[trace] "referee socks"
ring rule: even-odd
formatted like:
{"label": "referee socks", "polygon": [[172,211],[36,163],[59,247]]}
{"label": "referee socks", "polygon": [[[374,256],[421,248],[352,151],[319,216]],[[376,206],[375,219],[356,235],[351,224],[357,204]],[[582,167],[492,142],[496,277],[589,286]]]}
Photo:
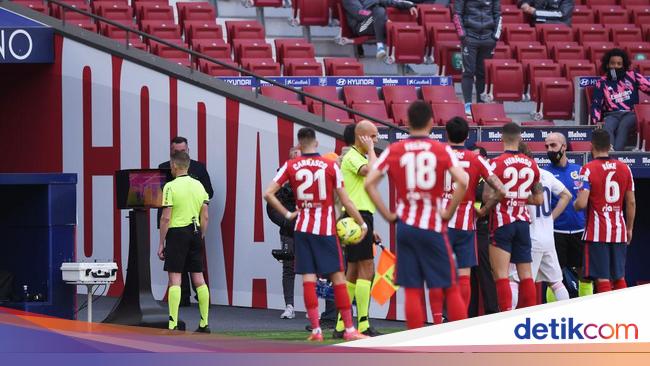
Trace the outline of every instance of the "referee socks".
{"label": "referee socks", "polygon": [[210,303],[209,294],[209,290],[206,284],[198,287],[196,289],[199,305],[200,315],[201,317],[199,325],[202,328],[208,326],[209,307]]}
{"label": "referee socks", "polygon": [[169,319],[168,328],[171,330],[175,329],[177,325],[179,308],[181,295],[181,286],[170,286],[168,290],[168,295]]}

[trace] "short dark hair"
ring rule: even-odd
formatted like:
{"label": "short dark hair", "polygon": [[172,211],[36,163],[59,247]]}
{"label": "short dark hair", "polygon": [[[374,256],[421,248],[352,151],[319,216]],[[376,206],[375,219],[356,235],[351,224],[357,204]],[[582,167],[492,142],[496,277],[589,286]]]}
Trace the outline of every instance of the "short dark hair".
{"label": "short dark hair", "polygon": [[170,145],[171,144],[180,144],[184,143],[187,144],[188,142],[188,141],[185,137],[179,136],[177,136],[173,138],[172,137]]}
{"label": "short dark hair", "polygon": [[308,143],[315,140],[316,136],[315,132],[312,128],[306,127],[300,128],[297,134],[297,137],[300,143]]}
{"label": "short dark hair", "polygon": [[591,141],[593,148],[597,151],[609,151],[611,146],[610,137],[609,133],[603,129],[595,129],[592,134],[592,141]]}
{"label": "short dark hair", "polygon": [[479,155],[483,157],[483,158],[487,158],[488,156],[487,150],[483,147],[478,145],[473,145],[469,147],[469,150],[475,151],[473,150],[479,150]]}
{"label": "short dark hair", "polygon": [[431,108],[429,104],[423,101],[415,101],[409,106],[408,111],[408,115],[409,127],[415,129],[421,129],[425,127],[429,122],[432,118],[432,112]]}
{"label": "short dark hair", "polygon": [[171,162],[176,166],[181,169],[188,169],[190,164],[190,158],[188,153],[183,151],[176,151],[172,153],[171,158]]}
{"label": "short dark hair", "polygon": [[450,142],[455,143],[460,143],[464,142],[467,138],[469,133],[469,125],[467,121],[463,118],[458,116],[452,118],[447,122],[445,127],[447,132],[447,137]]}
{"label": "short dark hair", "polygon": [[601,70],[603,74],[607,74],[609,71],[609,62],[612,57],[621,57],[623,60],[623,67],[626,72],[630,69],[631,63],[630,58],[627,52],[621,49],[617,48],[613,48],[604,54],[601,59]]}
{"label": "short dark hair", "polygon": [[506,123],[502,128],[502,130],[503,138],[504,142],[513,142],[515,139],[521,135],[521,129],[519,125],[513,122],[508,122],[510,123]]}
{"label": "short dark hair", "polygon": [[347,125],[346,126],[343,133],[343,139],[346,146],[350,146],[354,144],[355,142],[355,132],[356,124],[352,123]]}

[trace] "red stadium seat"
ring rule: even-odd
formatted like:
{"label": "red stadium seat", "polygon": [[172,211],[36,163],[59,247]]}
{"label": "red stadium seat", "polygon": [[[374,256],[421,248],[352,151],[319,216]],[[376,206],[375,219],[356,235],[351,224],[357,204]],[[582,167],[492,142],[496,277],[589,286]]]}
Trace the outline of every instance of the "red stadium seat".
{"label": "red stadium seat", "polygon": [[[104,23],[100,23],[100,28],[99,30],[101,34],[110,38],[117,39],[127,39],[127,31],[122,29],[115,26]],[[120,23],[127,27],[131,29],[137,29],[137,26],[130,20],[114,21]],[[138,36],[133,33],[129,33],[128,38],[130,39],[134,39]]]}
{"label": "red stadium seat", "polygon": [[241,58],[272,58],[272,49],[271,45],[261,40],[239,39],[234,42],[234,60],[239,63]]}
{"label": "red stadium seat", "polygon": [[625,42],[642,42],[643,40],[641,29],[631,24],[616,24],[612,25],[608,25],[604,28],[610,33],[610,38],[612,42],[616,43]]}
{"label": "red stadium seat", "polygon": [[[64,12],[60,10],[58,6],[53,5],[57,7],[55,9],[59,9],[56,16],[58,18],[62,20],[64,16],[66,21],[71,20],[90,20],[90,18],[84,14],[80,13],[70,10]],[[87,4],[83,3],[79,3],[75,1],[67,4],[77,9],[85,11],[90,13],[90,8]]]}
{"label": "red stadium seat", "polygon": [[287,89],[282,88],[277,86],[272,85],[270,86],[260,86],[260,93],[264,96],[277,101],[299,101],[299,94],[298,94]]}
{"label": "red stadium seat", "polygon": [[552,78],[556,79],[561,77],[561,69],[559,64],[552,63],[550,64],[543,63],[545,64],[533,64],[529,65],[530,83],[530,92],[531,100],[536,101],[538,100],[538,94],[539,86],[544,79],[548,78]]}
{"label": "red stadium seat", "polygon": [[326,75],[333,76],[365,76],[364,68],[363,64],[355,59],[341,58],[324,58]]}
{"label": "red stadium seat", "polygon": [[636,115],[637,123],[637,131],[640,137],[640,146],[643,150],[648,151],[650,150],[650,104],[637,104],[634,110]]}
{"label": "red stadium seat", "polygon": [[617,6],[609,6],[603,7],[595,8],[596,22],[600,23],[604,25],[617,24],[624,24],[629,23],[629,15],[628,11]]}
{"label": "red stadium seat", "polygon": [[574,42],[559,42],[553,44],[550,49],[551,50],[550,54],[551,58],[557,62],[561,60],[572,59],[582,60],[586,58],[586,54],[583,47]]}
{"label": "red stadium seat", "polygon": [[300,25],[305,26],[326,26],[329,24],[330,12],[330,5],[328,0],[297,0],[297,12]]}
{"label": "red stadium seat", "polygon": [[[130,38],[128,41],[129,48],[130,47],[134,48],[147,52],[147,46],[144,42],[140,41],[142,40]],[[121,39],[115,38],[114,40],[119,43],[124,44],[126,43],[126,39]]]}
{"label": "red stadium seat", "polygon": [[569,81],[573,81],[575,77],[582,76],[597,76],[595,65],[587,60],[561,60],[559,63],[562,69],[563,76],[565,76]]}
{"label": "red stadium seat", "polygon": [[453,86],[423,86],[421,89],[424,101],[425,101],[431,104],[459,103],[461,103],[456,94]]}
{"label": "red stadium seat", "polygon": [[[95,11],[96,14],[111,20],[132,20],[132,16],[133,12],[132,8],[126,3],[114,2],[103,2],[96,6]],[[92,3],[95,4],[95,2]]]}
{"label": "red stadium seat", "polygon": [[148,33],[162,39],[179,39],[181,36],[180,27],[173,22],[156,20],[144,20],[141,22],[141,26],[144,32]]}
{"label": "red stadium seat", "polygon": [[281,70],[280,65],[270,58],[266,59],[258,59],[255,58],[251,59],[242,59],[242,67],[252,72],[261,76],[281,76]]}
{"label": "red stadium seat", "polygon": [[404,126],[408,124],[408,110],[411,104],[409,103],[394,103],[389,107],[390,111],[390,116],[392,117],[396,124]]}
{"label": "red stadium seat", "polygon": [[530,96],[531,72],[531,65],[551,65],[555,63],[552,59],[526,59],[521,62],[524,73],[524,85],[526,85],[526,93]]}
{"label": "red stadium seat", "polygon": [[540,36],[540,43],[548,45],[549,42],[572,42],[574,39],[573,30],[569,27],[563,24],[540,24],[536,26],[538,35]]}
{"label": "red stadium seat", "polygon": [[607,31],[601,25],[593,24],[589,25],[585,24],[578,25],[574,25],[573,28],[576,35],[576,39],[579,43],[583,45],[588,42],[607,42],[609,39],[609,35]]}
{"label": "red stadium seat", "polygon": [[139,21],[144,20],[153,20],[174,21],[174,17],[173,8],[169,5],[157,3],[148,3],[139,3],[137,9],[136,7],[137,18]]}
{"label": "red stadium seat", "polygon": [[592,43],[585,44],[587,51],[587,57],[591,62],[595,63],[599,62],[604,54],[611,49],[615,47],[613,43],[607,42],[596,42]]}
{"label": "red stadium seat", "polygon": [[212,57],[218,59],[225,59],[231,57],[231,50],[230,45],[226,43],[221,39],[213,40],[201,39],[197,39],[192,43],[193,49],[207,56]]}
{"label": "red stadium seat", "polygon": [[342,39],[348,39],[352,44],[357,45],[362,44],[371,40],[375,37],[373,36],[355,36],[355,35],[349,26],[347,22],[347,16],[340,1],[336,2],[335,12],[336,16],[339,20],[340,25],[341,29],[340,34]]}
{"label": "red stadium seat", "polygon": [[511,47],[501,42],[497,42],[497,44],[495,47],[494,51],[493,58],[498,59],[510,59],[513,57]]}
{"label": "red stadium seat", "polygon": [[513,42],[532,42],[537,41],[537,36],[536,29],[526,24],[504,24],[504,39],[506,43],[510,44]]}
{"label": "red stadium seat", "polygon": [[517,5],[505,5],[501,4],[501,10],[502,22],[505,24],[521,24],[525,23],[524,15]]}
{"label": "red stadium seat", "polygon": [[[523,95],[524,75],[521,63],[514,63],[510,60],[493,60],[489,63],[490,83],[487,87],[488,93],[494,101],[520,101]],[[489,64],[486,61],[486,66]]]}
{"label": "red stadium seat", "polygon": [[591,24],[595,23],[595,16],[592,10],[588,6],[575,5],[572,15],[572,24]]}
{"label": "red stadium seat", "polygon": [[[343,103],[338,94],[336,87],[332,86],[303,86],[303,91],[326,100],[340,104],[344,104]],[[310,106],[313,104],[319,104],[321,103],[309,97],[305,97],[305,101],[306,105]]]}
{"label": "red stadium seat", "polygon": [[334,121],[339,123],[346,124],[354,123],[354,121],[348,114],[345,110],[329,105],[324,105],[321,103],[313,103],[311,110],[313,114],[320,116],[324,114],[326,119]]}
{"label": "red stadium seat", "polygon": [[346,104],[350,107],[353,103],[357,103],[367,101],[379,101],[379,99],[376,87],[372,86],[344,86],[343,89],[343,93]]}
{"label": "red stadium seat", "polygon": [[[201,71],[209,75],[213,76],[236,77],[240,76],[240,73],[237,71],[214,63],[203,59],[199,60],[199,66]],[[224,63],[235,67],[239,66],[230,59],[217,59]]]}
{"label": "red stadium seat", "polygon": [[455,82],[459,82],[462,72],[462,59],[460,41],[456,42],[439,42],[437,45],[435,50],[436,54],[434,57],[440,68],[440,75],[444,75],[451,76]]}
{"label": "red stadium seat", "polygon": [[[88,11],[88,7],[87,3],[83,0],[68,0],[64,3],[73,7]],[[63,9],[56,4],[52,3],[49,3],[50,10],[50,14],[58,19],[62,18]],[[64,12],[69,13],[74,11],[68,10]],[[33,4],[31,1],[26,4]],[[66,19],[71,19],[70,17]],[[29,5],[25,5],[27,6],[29,7]]]}
{"label": "red stadium seat", "polygon": [[323,76],[323,65],[319,62],[314,59],[308,59],[286,58],[285,56],[284,72],[286,76]]}
{"label": "red stadium seat", "polygon": [[423,26],[411,23],[393,23],[387,30],[391,35],[388,45],[389,52],[394,62],[399,64],[412,63],[418,64],[424,62],[426,38]]}
{"label": "red stadium seat", "polygon": [[[387,111],[384,103],[380,101],[368,101],[366,102],[355,102],[351,108],[360,113],[362,113],[379,120],[387,122],[393,123],[392,119],[388,117]],[[366,118],[363,117],[355,114],[353,117],[356,122],[358,122]],[[375,123],[376,125],[381,126],[380,124]]]}
{"label": "red stadium seat", "polygon": [[223,39],[223,32],[221,26],[216,24],[200,20],[196,21],[192,20],[193,21],[187,20],[184,23],[185,26],[184,31],[186,41],[190,43],[194,40],[203,39],[207,39],[215,41]]}
{"label": "red stadium seat", "polygon": [[450,8],[442,6],[438,4],[419,4],[418,7],[419,16],[418,17],[418,22],[424,26],[433,23],[447,23],[451,22]]}
{"label": "red stadium seat", "polygon": [[413,102],[418,99],[417,94],[415,87],[411,86],[384,86],[382,89],[385,102],[388,107],[395,103],[404,103],[409,104]]}
{"label": "red stadium seat", "polygon": [[[435,103],[431,104],[433,114],[434,124],[441,126],[445,125],[451,118],[456,117],[461,117],[466,118],[464,106],[462,103],[448,103]],[[471,121],[467,121],[471,124],[476,124]]]}
{"label": "red stadium seat", "polygon": [[214,22],[216,18],[216,12],[214,7],[208,2],[177,2],[176,4],[179,22],[180,27],[184,27],[184,21],[210,21]]}
{"label": "red stadium seat", "polygon": [[69,23],[74,25],[78,27],[94,33],[97,33],[97,24],[93,23],[89,20],[73,20],[73,21]]}
{"label": "red stadium seat", "polygon": [[502,125],[508,123],[513,121],[506,116],[505,110],[503,104],[493,103],[477,103],[471,105],[471,110],[473,119],[477,124],[482,125]]}
{"label": "red stadium seat", "polygon": [[573,105],[574,99],[572,82],[562,79],[547,79],[542,81],[539,87],[539,98],[537,110],[541,114],[544,119],[554,119],[569,120],[573,118]]}
{"label": "red stadium seat", "polygon": [[48,9],[42,1],[38,0],[26,0],[16,1],[14,0],[14,3],[30,8],[32,10],[46,14],[48,14],[49,10]]}
{"label": "red stadium seat", "polygon": [[428,40],[427,41],[427,55],[435,59],[436,55],[432,54],[432,50],[439,54],[439,49],[444,44],[459,44],[460,42],[456,29],[453,23],[427,23],[425,27]]}
{"label": "red stadium seat", "polygon": [[388,18],[390,22],[397,23],[417,23],[417,17],[412,16],[408,10],[402,10],[397,8],[391,7],[386,7],[386,13]]}
{"label": "red stadium seat", "polygon": [[265,33],[264,29],[260,23],[256,21],[226,21],[227,41],[232,44],[234,39],[265,39]]}
{"label": "red stadium seat", "polygon": [[[150,41],[150,48],[152,53],[161,57],[169,59],[179,59],[188,57],[187,53],[165,44],[160,43],[155,41]],[[181,47],[187,47],[181,40],[177,40],[173,41],[169,40],[168,42],[173,43]]]}
{"label": "red stadium seat", "polygon": [[650,5],[639,6],[641,7],[628,8],[631,13],[631,20],[635,25],[640,27],[645,24],[650,24]]}
{"label": "red stadium seat", "polygon": [[614,6],[617,4],[616,0],[584,0],[584,4],[592,7],[597,6],[608,6],[610,5]]}
{"label": "red stadium seat", "polygon": [[306,40],[302,39],[292,38],[278,38],[274,40],[276,59],[276,61],[283,65],[284,51],[284,46],[288,44],[302,45],[309,44]]}
{"label": "red stadium seat", "polygon": [[650,7],[650,0],[619,0],[620,5],[624,7],[629,9],[630,6],[643,6]]}
{"label": "red stadium seat", "polygon": [[637,60],[633,62],[633,64],[634,68],[638,70],[641,74],[646,75],[650,75],[650,60]]}
{"label": "red stadium seat", "polygon": [[519,45],[515,46],[515,51],[516,59],[520,62],[525,59],[547,59],[548,55],[546,46],[530,44],[528,45]]}
{"label": "red stadium seat", "polygon": [[618,45],[619,47],[624,49],[629,55],[632,60],[643,59],[650,59],[650,42],[620,42]]}

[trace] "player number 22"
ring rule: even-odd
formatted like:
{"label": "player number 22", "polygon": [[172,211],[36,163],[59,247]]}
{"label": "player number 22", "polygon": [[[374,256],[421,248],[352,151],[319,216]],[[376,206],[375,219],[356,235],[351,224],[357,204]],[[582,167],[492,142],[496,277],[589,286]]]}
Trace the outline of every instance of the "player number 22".
{"label": "player number 22", "polygon": [[307,189],[311,188],[314,182],[318,183],[318,188],[319,200],[325,200],[327,196],[327,192],[325,183],[325,170],[320,169],[312,173],[309,169],[301,169],[296,172],[295,176],[297,180],[302,182],[298,187],[297,192],[297,196],[298,200],[307,201],[313,201],[314,197],[314,193],[306,193]]}
{"label": "player number 22", "polygon": [[509,167],[504,170],[503,174],[504,178],[509,180],[504,184],[504,186],[507,192],[511,192],[511,189],[516,186],[520,179],[525,180],[519,185],[517,194],[517,198],[524,199],[528,198],[530,194],[529,190],[534,178],[534,172],[531,168],[525,167],[518,171],[515,167]]}
{"label": "player number 22", "polygon": [[400,166],[405,167],[406,175],[406,183],[407,189],[412,190],[416,188],[423,190],[427,190],[434,187],[436,180],[436,175],[435,170],[437,162],[435,154],[428,151],[423,151],[418,153],[410,152],[403,154],[400,160]]}

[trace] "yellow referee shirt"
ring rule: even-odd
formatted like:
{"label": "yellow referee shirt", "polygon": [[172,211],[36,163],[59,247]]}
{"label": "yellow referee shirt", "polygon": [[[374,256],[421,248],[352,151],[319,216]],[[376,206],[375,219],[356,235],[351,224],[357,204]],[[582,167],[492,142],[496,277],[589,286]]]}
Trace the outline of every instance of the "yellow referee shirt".
{"label": "yellow referee shirt", "polygon": [[187,175],[182,175],[165,184],[163,191],[163,198],[162,207],[171,207],[172,211],[170,221],[170,228],[185,227],[193,224],[192,219],[195,219],[198,226],[200,226],[200,214],[202,205],[209,203],[209,197],[202,184],[197,180]]}
{"label": "yellow referee shirt", "polygon": [[341,169],[344,180],[345,189],[351,200],[359,211],[368,211],[374,214],[376,209],[374,204],[371,200],[366,191],[364,186],[365,178],[364,176],[359,175],[359,171],[364,165],[368,165],[368,160],[366,156],[358,151],[354,146],[344,155],[341,165]]}

